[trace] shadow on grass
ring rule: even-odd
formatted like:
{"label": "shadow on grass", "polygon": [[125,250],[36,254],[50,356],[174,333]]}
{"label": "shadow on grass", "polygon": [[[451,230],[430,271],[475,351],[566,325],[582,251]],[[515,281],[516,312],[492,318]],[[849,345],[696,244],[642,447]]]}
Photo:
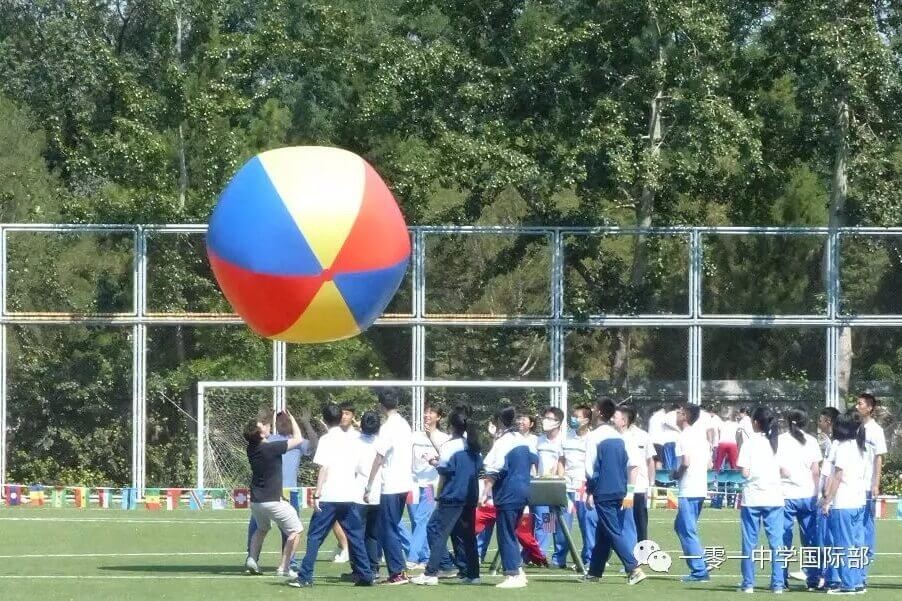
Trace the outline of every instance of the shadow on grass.
{"label": "shadow on grass", "polygon": [[[246,575],[243,566],[217,565],[183,565],[148,564],[144,565],[130,565],[98,566],[98,570],[116,572],[144,572],[166,574],[177,574],[194,575],[198,574],[209,575],[226,575],[230,576],[241,575]],[[247,576],[249,579],[255,577]]]}

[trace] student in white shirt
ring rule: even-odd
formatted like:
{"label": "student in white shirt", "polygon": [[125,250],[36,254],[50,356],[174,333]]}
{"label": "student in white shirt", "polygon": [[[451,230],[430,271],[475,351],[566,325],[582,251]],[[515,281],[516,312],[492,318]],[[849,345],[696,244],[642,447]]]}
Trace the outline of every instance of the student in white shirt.
{"label": "student in white shirt", "polygon": [[872,394],[864,393],[857,395],[856,410],[861,419],[862,426],[864,430],[867,458],[867,464],[864,476],[867,487],[867,502],[863,520],[865,544],[869,561],[864,568],[864,586],[867,587],[867,578],[870,564],[874,559],[876,543],[875,514],[876,510],[875,501],[879,494],[880,481],[882,476],[883,458],[887,451],[886,440],[884,430],[874,419],[874,412],[877,406],[877,400]]}
{"label": "student in white shirt", "polygon": [[[753,434],[743,443],[739,453],[738,465],[745,479],[742,497],[741,520],[741,566],[742,580],[739,591],[746,593],[754,592],[755,570],[752,552],[758,541],[759,529],[762,523],[772,556],[776,558],[782,544],[784,513],[784,500],[782,491],[781,472],[777,457],[779,434],[777,420],[773,412],[767,407],[757,407],[752,415]],[[770,587],[773,593],[781,593],[785,590],[783,569],[779,561],[772,561]]]}
{"label": "student in white shirt", "polygon": [[[820,464],[823,458],[816,439],[804,431],[808,418],[806,413],[798,408],[787,412],[784,417],[789,430],[780,435],[778,441],[778,461],[781,471],[784,502],[784,522],[783,547],[792,548],[794,527],[797,522],[799,526],[801,547],[807,548],[821,546],[821,541],[818,535],[818,516],[817,499],[820,480]],[[805,568],[803,575],[809,590],[813,591],[819,587],[820,569],[816,567]],[[788,589],[788,569],[784,568],[784,586]]]}
{"label": "student in white shirt", "polygon": [[705,553],[698,534],[698,522],[707,493],[707,471],[711,461],[711,453],[706,433],[702,428],[696,427],[700,413],[700,407],[687,403],[677,413],[677,424],[683,428],[674,448],[679,464],[671,473],[671,478],[678,482],[678,508],[674,527],[681,544],[682,550],[691,572],[680,580],[686,583],[710,581],[708,569],[703,558]]}
{"label": "student in white shirt", "polygon": [[[548,407],[544,410],[541,422],[542,434],[537,438],[536,449],[539,460],[537,472],[538,477],[556,477],[564,475],[560,468],[560,460],[563,454],[563,438],[561,429],[563,424],[563,411],[556,407]],[[552,540],[549,525],[552,519],[552,514],[549,506],[536,506],[532,508],[534,515],[534,531],[535,537],[543,553],[547,556],[549,546]]]}
{"label": "student in white shirt", "polygon": [[737,437],[736,439],[738,448],[741,450],[742,443],[749,439],[753,433],[753,427],[749,408],[745,407],[741,407],[739,410],[738,427]]}
{"label": "student in white shirt", "polygon": [[313,585],[314,568],[320,546],[332,529],[333,523],[339,521],[348,539],[350,560],[357,575],[355,586],[372,586],[373,576],[364,538],[364,525],[359,512],[360,491],[356,478],[358,454],[347,434],[340,428],[341,410],[337,404],[329,403],[323,407],[323,419],[329,429],[319,440],[313,462],[319,466],[319,470],[314,498],[314,512],[310,522],[305,556],[296,580],[288,584],[295,587],[308,587]]}
{"label": "student in white shirt", "polygon": [[385,415],[385,419],[380,429],[376,445],[377,454],[374,459],[368,483],[365,488],[364,501],[369,502],[368,496],[372,492],[374,479],[380,475],[382,479],[382,485],[380,501],[379,526],[381,541],[389,575],[385,585],[401,585],[409,582],[406,572],[406,563],[402,545],[401,522],[407,497],[412,487],[412,431],[410,425],[398,412],[399,396],[391,389],[381,389],[378,393],[380,405]]}
{"label": "student in white shirt", "polygon": [[[592,409],[585,405],[580,405],[571,409],[570,428],[562,445],[561,465],[565,476],[567,494],[574,507],[582,539],[582,548],[581,555],[584,565],[588,565],[594,544],[598,513],[586,508],[586,470],[585,466],[586,448],[586,440],[591,428]],[[551,561],[554,567],[565,568],[568,549],[562,529],[555,531],[555,551]],[[568,528],[572,528],[573,516],[568,510],[564,515]]]}
{"label": "student in white shirt", "polygon": [[430,546],[427,539],[427,528],[430,518],[436,506],[435,497],[439,476],[438,472],[430,461],[439,457],[439,451],[442,445],[450,440],[450,436],[439,429],[440,421],[444,413],[440,407],[427,403],[423,412],[424,430],[413,433],[413,455],[414,503],[408,505],[412,532],[407,557],[407,565],[408,569],[423,568],[429,560]]}
{"label": "student in white shirt", "polygon": [[660,436],[661,444],[661,452],[659,458],[663,470],[672,471],[679,468],[679,464],[678,455],[676,451],[677,442],[681,435],[682,428],[679,423],[679,419],[678,414],[681,409],[679,404],[675,404],[670,411],[666,412],[661,423],[661,432]]}
{"label": "student in white shirt", "polygon": [[833,426],[834,441],[831,447],[832,469],[821,504],[821,510],[828,515],[829,530],[832,538],[831,545],[839,557],[839,567],[834,570],[835,577],[828,582],[828,594],[852,594],[865,591],[863,569],[851,566],[849,559],[855,549],[861,549],[864,545],[863,515],[866,502],[866,482],[864,478],[868,463],[864,431],[852,415],[844,414],[838,416]]}
{"label": "student in white shirt", "polygon": [[[340,406],[342,414],[341,420],[339,427],[344,431],[355,437],[359,434],[358,423],[356,419],[356,410],[354,404],[348,401],[344,401]],[[337,521],[333,526],[333,533],[338,543],[338,548],[335,553],[333,563],[347,563],[349,560],[347,540],[340,525]]]}
{"label": "student in white shirt", "polygon": [[535,417],[529,414],[520,413],[517,418],[517,428],[531,447],[534,453],[538,451],[536,450],[538,438],[534,433],[536,422]]}
{"label": "student in white shirt", "polygon": [[648,519],[647,494],[649,487],[654,485],[654,448],[649,435],[635,424],[637,412],[633,405],[624,403],[618,406],[614,416],[614,424],[625,440],[632,453],[638,458],[638,463],[635,482],[632,507],[627,509],[625,513],[625,528],[629,527],[628,519],[632,516],[634,529],[637,541],[648,540]]}
{"label": "student in white shirt", "polygon": [[[373,488],[368,497],[368,502],[364,503],[363,498],[365,489],[376,453],[376,441],[381,423],[379,414],[375,411],[367,411],[361,416],[360,425],[361,430],[359,436],[349,437],[349,441],[356,442],[357,446],[352,452],[357,455],[357,464],[355,476],[359,497],[356,502],[364,530],[364,541],[371,571],[374,576],[379,573],[379,563],[381,552],[378,534],[378,521],[381,484],[379,479],[374,480]],[[341,575],[342,580],[356,582],[359,578],[353,564],[351,573]]]}

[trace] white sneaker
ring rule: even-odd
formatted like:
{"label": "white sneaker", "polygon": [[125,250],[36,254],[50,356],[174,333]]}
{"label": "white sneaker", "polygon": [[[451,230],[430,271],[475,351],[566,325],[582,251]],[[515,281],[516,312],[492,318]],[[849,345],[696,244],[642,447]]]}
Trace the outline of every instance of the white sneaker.
{"label": "white sneaker", "polygon": [[333,563],[338,563],[340,564],[349,562],[349,553],[347,549],[343,549],[337,553],[334,558]]}
{"label": "white sneaker", "polygon": [[789,572],[788,577],[794,580],[801,581],[807,581],[807,576],[803,571],[799,570],[800,571]]}
{"label": "white sneaker", "polygon": [[409,570],[424,570],[426,566],[424,565],[426,564],[410,561],[406,561],[406,568]]}
{"label": "white sneaker", "polygon": [[519,576],[523,579],[524,583],[528,583],[528,580],[527,575],[523,567],[519,567]]}
{"label": "white sneaker", "polygon": [[259,568],[258,564],[252,557],[248,556],[246,559],[245,565],[246,573],[250,575],[262,575],[263,573]]}
{"label": "white sneaker", "polygon": [[742,588],[744,587],[738,587],[737,592],[748,594],[753,594],[754,592],[754,588],[752,587],[748,587]]}
{"label": "white sneaker", "polygon": [[458,571],[454,570],[440,570],[436,575],[438,579],[453,579],[458,577]]}
{"label": "white sneaker", "polygon": [[527,586],[527,581],[526,577],[521,574],[516,576],[508,576],[500,583],[496,585],[496,588],[505,589],[510,589],[523,588]]}
{"label": "white sneaker", "polygon": [[420,574],[409,581],[416,585],[434,586],[438,585],[438,577],[434,576],[428,576],[424,574]]}
{"label": "white sneaker", "polygon": [[298,573],[290,568],[286,570],[282,570],[280,567],[276,571],[276,577],[283,577],[293,579],[297,579]]}

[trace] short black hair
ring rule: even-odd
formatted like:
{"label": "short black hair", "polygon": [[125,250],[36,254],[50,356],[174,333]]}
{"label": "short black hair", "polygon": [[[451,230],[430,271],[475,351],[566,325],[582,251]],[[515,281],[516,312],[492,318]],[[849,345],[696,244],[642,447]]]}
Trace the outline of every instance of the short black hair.
{"label": "short black hair", "polygon": [[399,405],[399,396],[393,389],[385,388],[377,391],[377,397],[380,405],[387,410],[396,410]]}
{"label": "short black hair", "polygon": [[562,422],[564,416],[563,411],[558,407],[550,406],[545,408],[543,412],[543,416],[549,413],[553,413],[554,417],[558,422]]}
{"label": "short black hair", "polygon": [[323,420],[328,428],[337,426],[341,421],[342,409],[335,403],[331,402],[323,405],[321,409]]}
{"label": "short black hair", "polygon": [[839,410],[834,407],[825,407],[820,411],[820,415],[828,418],[831,422],[835,422],[837,418],[840,414]]}
{"label": "short black hair", "polygon": [[424,414],[431,411],[437,414],[439,418],[444,417],[444,412],[443,408],[439,405],[431,402],[427,402],[424,407]]}
{"label": "short black hair", "polygon": [[877,407],[878,403],[877,399],[874,395],[870,393],[865,392],[857,394],[857,398],[862,399],[867,403],[872,410]]}
{"label": "short black hair", "polygon": [[700,415],[700,406],[690,403],[685,403],[682,408],[686,416],[687,421],[690,425],[694,425],[697,421]]}
{"label": "short black hair", "polygon": [[600,418],[604,421],[609,421],[616,411],[616,403],[611,399],[606,397],[598,400],[597,404],[597,408]]}
{"label": "short black hair", "polygon": [[255,419],[247,421],[243,430],[243,436],[248,443],[255,444],[262,442],[262,434],[260,430],[259,421]]}
{"label": "short black hair", "polygon": [[504,428],[511,428],[516,420],[516,410],[511,406],[506,406],[498,411],[495,416],[495,420]]}
{"label": "short black hair", "polygon": [[535,426],[536,421],[536,417],[533,415],[525,411],[523,411],[519,413],[518,417],[524,417],[528,419],[529,419],[531,428]]}
{"label": "short black hair", "polygon": [[362,415],[360,425],[362,434],[373,435],[377,434],[380,428],[380,416],[376,411],[368,410]]}
{"label": "short black hair", "polygon": [[750,415],[750,411],[749,407],[745,406],[738,408],[739,413],[741,414]]}
{"label": "short black hair", "polygon": [[356,414],[356,409],[353,403],[349,401],[341,402],[340,408],[342,412],[347,411],[351,412],[352,414]]}
{"label": "short black hair", "polygon": [[581,404],[572,408],[572,411],[580,412],[586,419],[591,419],[591,408],[587,405]]}
{"label": "short black hair", "polygon": [[626,418],[628,425],[633,425],[635,421],[637,413],[635,406],[629,403],[622,403],[617,407],[617,411],[620,411]]}

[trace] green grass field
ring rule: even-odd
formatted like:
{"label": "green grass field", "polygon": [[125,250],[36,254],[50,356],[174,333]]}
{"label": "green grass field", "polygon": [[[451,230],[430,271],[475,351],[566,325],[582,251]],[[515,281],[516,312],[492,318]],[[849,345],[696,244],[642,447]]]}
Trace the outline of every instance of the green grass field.
{"label": "green grass field", "polygon": [[[394,601],[448,598],[454,594],[477,595],[487,598],[509,598],[515,593],[491,587],[501,579],[483,574],[483,586],[475,590],[455,583],[431,587],[394,587],[356,588],[337,580],[338,574],[348,568],[331,564],[332,540],[326,542],[313,589],[291,589],[274,576],[252,577],[243,575],[244,543],[248,512],[238,510],[191,512],[0,508],[0,601],[30,600],[39,597],[55,600],[133,599],[137,600],[192,599],[226,600],[241,598],[379,599],[389,593]],[[619,599],[646,599],[666,597],[667,601],[713,601],[725,594],[732,595],[739,580],[739,562],[729,561],[713,574],[712,582],[686,586],[676,580],[685,570],[672,527],[673,511],[652,511],[649,535],[675,558],[670,575],[652,574],[647,582],[628,588],[616,564],[600,584],[579,584],[574,574],[558,570],[529,570],[530,587],[516,591],[517,599],[542,599],[566,595],[568,599],[597,599],[599,595],[614,594]],[[878,521],[878,559],[872,567],[868,598],[890,601],[902,598],[902,521],[882,520]],[[705,510],[701,529],[703,545],[725,547],[733,553],[738,549],[738,513],[727,510]],[[277,565],[278,537],[270,534],[260,564],[271,574]],[[767,587],[767,577],[759,570],[758,586]],[[813,595],[802,590],[791,595]]]}

